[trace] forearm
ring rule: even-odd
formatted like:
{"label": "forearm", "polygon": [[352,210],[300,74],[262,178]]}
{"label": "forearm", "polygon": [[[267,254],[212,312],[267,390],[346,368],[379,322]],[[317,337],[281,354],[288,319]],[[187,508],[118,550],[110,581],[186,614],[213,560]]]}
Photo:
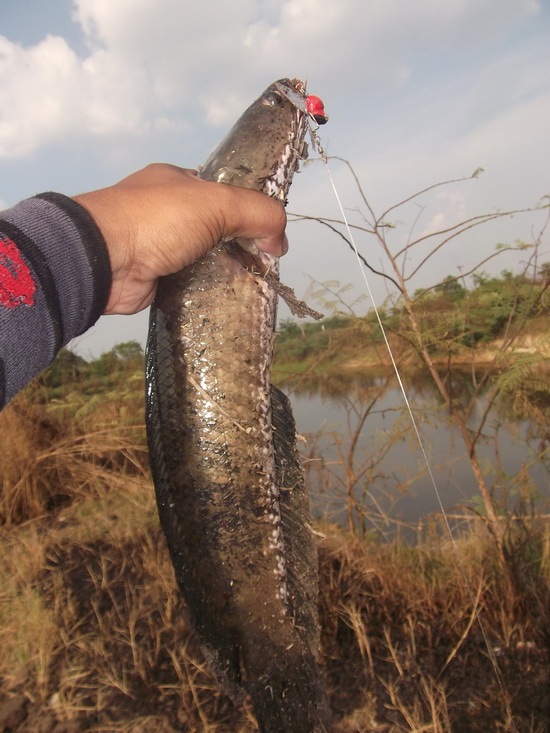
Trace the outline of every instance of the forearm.
{"label": "forearm", "polygon": [[0,407],[50,362],[60,348],[92,325],[102,313],[131,314],[146,308],[153,301],[159,277],[179,271],[221,241],[235,236],[253,240],[259,249],[274,255],[284,254],[288,245],[284,231],[286,216],[280,202],[256,191],[200,180],[195,171],[155,163],[106,188],[79,195],[74,200],[58,194],[44,194],[27,200],[0,214]]}
{"label": "forearm", "polygon": [[61,195],[48,193],[26,200],[12,208],[0,213],[0,407],[4,404],[31,379],[51,362],[60,348],[94,324],[105,308],[111,285],[111,272],[107,250],[102,234],[87,211],[73,200]]}

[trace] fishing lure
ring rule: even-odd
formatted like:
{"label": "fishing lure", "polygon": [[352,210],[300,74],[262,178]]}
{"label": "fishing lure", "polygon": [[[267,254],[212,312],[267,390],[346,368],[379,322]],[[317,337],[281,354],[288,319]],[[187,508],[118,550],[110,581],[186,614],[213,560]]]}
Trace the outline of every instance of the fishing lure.
{"label": "fishing lure", "polygon": [[321,125],[326,124],[329,118],[324,109],[324,105],[321,99],[314,95],[307,95],[305,92],[305,87],[300,91],[283,84],[277,84],[278,90],[295,106],[311,118],[313,118],[317,124]]}
{"label": "fishing lure", "polygon": [[326,124],[328,120],[328,115],[325,113],[323,101],[318,97],[314,95],[308,95],[306,98],[306,104],[307,112],[314,118],[316,122],[320,125]]}

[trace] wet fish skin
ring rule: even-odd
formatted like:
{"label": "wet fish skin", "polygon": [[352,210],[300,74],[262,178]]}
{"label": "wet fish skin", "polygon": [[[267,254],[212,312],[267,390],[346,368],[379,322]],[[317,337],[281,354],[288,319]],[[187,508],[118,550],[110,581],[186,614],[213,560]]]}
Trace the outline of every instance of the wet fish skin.
{"label": "wet fish skin", "polygon": [[[295,425],[287,398],[270,385],[277,296],[263,275],[277,273],[277,259],[256,250],[245,242],[225,242],[176,275],[162,279],[152,311],[147,352],[147,420],[149,447],[160,518],[167,540],[178,583],[187,602],[191,621],[214,668],[234,696],[243,687],[250,695],[260,729],[266,733],[304,733],[330,730],[328,705],[317,657],[319,634],[317,615],[317,556],[309,524],[309,507],[296,445]],[[283,79],[272,86],[248,109],[199,172],[202,178],[253,188],[285,200],[298,160],[304,156],[305,116],[277,91],[277,84],[300,84]]]}

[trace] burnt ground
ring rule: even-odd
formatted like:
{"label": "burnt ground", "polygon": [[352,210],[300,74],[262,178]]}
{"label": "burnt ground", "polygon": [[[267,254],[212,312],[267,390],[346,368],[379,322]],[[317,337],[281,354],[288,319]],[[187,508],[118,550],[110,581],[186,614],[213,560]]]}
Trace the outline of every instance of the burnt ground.
{"label": "burnt ground", "polygon": [[[543,732],[550,730],[548,594],[535,594],[510,608],[504,604],[498,581],[487,578],[479,607],[493,660],[477,623],[471,623],[471,600],[455,577],[436,584],[436,573],[448,573],[431,560],[426,586],[427,565],[419,578],[418,558],[411,549],[408,559],[356,541],[328,541],[320,545],[320,611],[323,633],[323,658],[337,733],[423,731],[437,733]],[[248,709],[236,706],[218,687],[185,620],[185,608],[178,595],[160,531],[155,527],[123,540],[96,539],[85,542],[50,542],[46,565],[33,581],[46,606],[52,610],[59,637],[41,677],[30,665],[25,677],[0,686],[0,733],[66,733],[124,731],[128,733],[175,733],[206,730],[210,733],[249,733],[255,729]],[[406,573],[406,563],[412,563],[416,585]],[[514,617],[502,623],[504,610]]]}

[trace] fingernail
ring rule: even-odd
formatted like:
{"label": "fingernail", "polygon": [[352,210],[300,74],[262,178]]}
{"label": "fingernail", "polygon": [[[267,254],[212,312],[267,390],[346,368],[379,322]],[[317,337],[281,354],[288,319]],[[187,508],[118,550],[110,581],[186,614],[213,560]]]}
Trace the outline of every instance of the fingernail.
{"label": "fingernail", "polygon": [[282,246],[282,253],[280,254],[284,255],[288,252],[289,246],[289,242],[286,233],[285,233],[283,237]]}
{"label": "fingernail", "polygon": [[289,246],[288,240],[286,234],[284,234],[282,239],[278,238],[268,237],[260,239],[256,239],[254,243],[262,251],[275,256],[282,256],[287,253]]}

